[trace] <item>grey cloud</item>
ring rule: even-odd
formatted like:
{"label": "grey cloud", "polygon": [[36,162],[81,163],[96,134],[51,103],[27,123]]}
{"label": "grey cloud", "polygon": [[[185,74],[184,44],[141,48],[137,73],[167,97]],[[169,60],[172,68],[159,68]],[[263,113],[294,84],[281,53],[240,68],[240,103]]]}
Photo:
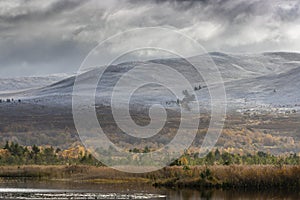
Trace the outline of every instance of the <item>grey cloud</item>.
{"label": "grey cloud", "polygon": [[296,21],[299,20],[300,16],[300,1],[296,1],[294,5],[291,5],[285,8],[283,7],[278,7],[274,16],[279,20],[288,22],[292,22],[296,20]]}
{"label": "grey cloud", "polygon": [[[84,55],[89,51],[85,51],[75,42],[70,40],[57,42],[55,38],[45,40],[42,38],[36,38],[35,43],[31,42],[23,42],[25,41],[18,42],[14,45],[10,42],[5,43],[0,46],[0,57],[1,63],[0,68],[1,76],[19,76],[26,75],[26,76],[43,74],[52,73],[61,73],[66,72],[70,73],[75,71],[80,66],[80,62],[84,59]],[[6,47],[10,45],[9,49]],[[5,71],[5,74],[1,73]]]}
{"label": "grey cloud", "polygon": [[[15,23],[21,21],[23,22],[27,20],[41,20],[44,18],[50,17],[52,15],[58,15],[62,12],[69,11],[67,10],[72,10],[83,4],[88,2],[88,0],[84,1],[80,0],[62,0],[64,1],[58,0],[53,1],[45,8],[40,9],[38,5],[35,7],[30,5],[32,5],[37,0],[20,0],[19,2],[20,4],[14,8],[5,13],[0,14],[0,20],[4,23]],[[1,2],[0,5],[1,7]]]}
{"label": "grey cloud", "polygon": [[[0,77],[13,76],[19,67],[25,63],[24,68],[29,69],[23,73],[29,75],[35,73],[55,73],[64,71],[68,72],[75,71],[86,54],[99,42],[115,34],[132,28],[154,26],[159,26],[175,28],[198,41],[209,51],[250,52],[275,51],[300,51],[300,38],[299,34],[300,28],[300,2],[296,0],[267,0],[263,1],[255,0],[251,1],[245,0],[149,0],[112,0],[108,1],[90,0],[86,1],[78,0],[2,0],[0,4]],[[175,46],[177,41],[173,41]]]}

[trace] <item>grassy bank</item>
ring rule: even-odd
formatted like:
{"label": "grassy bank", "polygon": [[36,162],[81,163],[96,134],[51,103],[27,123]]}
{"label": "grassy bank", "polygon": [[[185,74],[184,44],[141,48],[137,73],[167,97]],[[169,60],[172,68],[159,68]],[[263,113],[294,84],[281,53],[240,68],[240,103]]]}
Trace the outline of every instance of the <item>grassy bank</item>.
{"label": "grassy bank", "polygon": [[242,165],[220,166],[211,166],[207,167],[203,166],[185,167],[174,166],[172,167],[167,167],[161,170],[149,173],[141,174],[132,174],[120,172],[107,167],[99,167],[83,165],[65,166],[61,165],[43,166],[37,165],[27,165],[23,166],[4,166],[0,167],[0,178],[33,178],[47,180],[76,181],[83,181],[98,183],[108,183],[147,182],[155,186],[162,187],[196,188],[254,188],[258,189],[277,188],[300,188],[300,166],[285,166],[279,167],[268,165],[254,165],[248,166]]}
{"label": "grassy bank", "polygon": [[230,166],[211,166],[207,167],[203,166],[197,166],[186,169],[178,168],[168,168],[166,169],[170,174],[155,181],[154,185],[168,187],[191,188],[253,188],[257,189],[278,188],[300,188],[300,166],[284,166],[280,167],[265,165],[253,165],[249,166],[241,165],[232,165]]}
{"label": "grassy bank", "polygon": [[87,165],[23,165],[21,166],[0,166],[0,178],[4,179],[7,178],[25,178],[45,180],[71,181],[83,181],[100,183],[111,182],[117,182],[115,183],[135,181],[142,182],[148,182],[150,180],[139,174],[131,174],[120,172],[116,170],[106,167],[99,167]]}

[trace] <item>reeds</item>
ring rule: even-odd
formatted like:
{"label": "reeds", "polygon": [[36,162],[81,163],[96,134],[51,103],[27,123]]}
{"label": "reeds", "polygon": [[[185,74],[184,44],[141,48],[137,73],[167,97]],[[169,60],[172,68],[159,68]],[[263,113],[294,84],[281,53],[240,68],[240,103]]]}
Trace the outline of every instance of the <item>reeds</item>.
{"label": "reeds", "polygon": [[83,165],[73,165],[69,166],[57,165],[48,166],[30,165],[26,166],[4,166],[0,167],[0,177],[5,178],[18,178],[23,177],[27,178],[52,179],[58,180],[62,179],[66,181],[86,181],[100,183],[145,182],[149,182],[156,186],[173,187],[202,188],[200,187],[213,188],[253,188],[257,189],[280,188],[295,188],[299,189],[300,185],[300,165],[286,165],[279,167],[271,165],[254,165],[208,166],[195,166],[187,168],[176,166],[168,167],[151,173],[135,174],[120,172],[108,167],[99,167]]}
{"label": "reeds", "polygon": [[[280,167],[269,165],[232,165],[230,166],[211,166],[207,167],[203,166],[197,167],[198,166],[192,167],[188,170],[181,169],[175,168],[168,168],[169,171],[175,171],[177,172],[169,173],[165,176],[165,179],[162,178],[154,183],[156,186],[179,187],[206,187],[239,188],[249,188],[264,189],[276,187],[281,188],[300,188],[300,165],[294,166],[288,165]],[[176,177],[170,177],[170,174],[176,174]],[[174,180],[169,182],[168,180]]]}

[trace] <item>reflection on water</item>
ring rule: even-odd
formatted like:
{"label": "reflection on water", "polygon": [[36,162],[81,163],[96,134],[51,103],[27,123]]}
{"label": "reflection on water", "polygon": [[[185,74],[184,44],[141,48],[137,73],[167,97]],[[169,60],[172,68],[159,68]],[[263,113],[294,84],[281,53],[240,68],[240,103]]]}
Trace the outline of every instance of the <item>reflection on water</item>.
{"label": "reflection on water", "polygon": [[159,194],[139,193],[129,193],[125,194],[119,193],[105,193],[93,192],[65,190],[48,190],[44,189],[16,188],[1,188],[0,191],[0,199],[25,199],[23,200],[32,199],[50,200],[55,199],[109,199],[164,199],[167,197],[164,195]]}
{"label": "reflection on water", "polygon": [[23,200],[32,199],[39,199],[43,200],[52,199],[116,199],[166,199],[166,195],[164,193],[148,184],[136,184],[132,183],[128,184],[98,184],[86,182],[75,182],[53,181],[37,181],[25,179],[2,179],[0,186],[0,199],[25,199]]}
{"label": "reflection on water", "polygon": [[300,198],[300,191],[296,190],[296,189],[291,191],[281,190],[276,190],[272,189],[274,190],[263,191],[253,190],[207,190],[203,191],[191,190],[183,190],[175,191],[175,190],[167,192],[167,199],[178,200],[196,200],[201,199],[205,200],[214,199],[224,199],[228,200],[235,199],[243,200],[262,199],[274,199],[299,200]]}
{"label": "reflection on water", "polygon": [[48,199],[121,199],[158,199],[176,200],[221,199],[296,199],[300,199],[300,191],[296,190],[287,191],[278,190],[258,191],[252,190],[251,191],[231,190],[175,190],[159,188],[155,188],[148,184],[137,184],[133,183],[119,184],[99,184],[83,182],[46,181],[36,181],[25,179],[1,179],[0,184],[0,199],[39,199],[43,200]]}

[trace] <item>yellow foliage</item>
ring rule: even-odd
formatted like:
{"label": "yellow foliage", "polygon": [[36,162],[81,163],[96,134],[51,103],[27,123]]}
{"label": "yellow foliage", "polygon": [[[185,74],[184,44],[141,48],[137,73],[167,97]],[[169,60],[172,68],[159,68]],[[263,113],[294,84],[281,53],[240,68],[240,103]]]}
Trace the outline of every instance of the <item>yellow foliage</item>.
{"label": "yellow foliage", "polygon": [[6,149],[0,149],[0,156],[2,157],[6,157],[10,156],[10,152]]}
{"label": "yellow foliage", "polygon": [[77,147],[73,147],[66,150],[62,151],[61,156],[64,158],[72,158],[76,159],[80,157],[85,155],[86,153],[85,148],[81,146],[75,146]]}
{"label": "yellow foliage", "polygon": [[188,161],[187,158],[183,157],[182,156],[179,160],[180,165],[188,165]]}

